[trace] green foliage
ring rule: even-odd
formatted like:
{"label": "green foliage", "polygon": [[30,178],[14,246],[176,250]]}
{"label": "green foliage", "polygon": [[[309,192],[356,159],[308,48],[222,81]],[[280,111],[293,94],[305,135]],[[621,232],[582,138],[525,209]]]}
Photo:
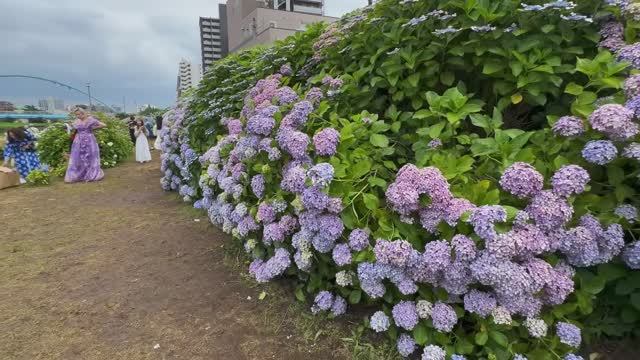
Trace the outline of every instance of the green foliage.
{"label": "green foliage", "polygon": [[27,175],[26,180],[28,184],[33,185],[39,186],[40,185],[48,185],[50,182],[50,175],[48,172],[39,170],[33,170]]}
{"label": "green foliage", "polygon": [[[284,79],[284,83],[303,95],[311,86],[321,86],[325,74],[345,81],[339,92],[321,102],[301,131],[311,135],[329,126],[340,131],[340,144],[335,156],[313,160],[330,162],[336,175],[329,194],[342,200],[344,207],[341,217],[347,229],[369,228],[374,238],[405,239],[421,251],[427,242],[471,232],[468,224],[440,224],[438,236],[406,223],[384,203],[385,191],[403,165],[436,166],[449,181],[453,193],[478,205],[501,204],[508,210],[510,221],[524,203],[500,189],[498,180],[505,169],[518,160],[531,164],[547,178],[565,164],[577,164],[588,170],[592,179],[588,191],[572,200],[576,218],[590,212],[605,224],[621,222],[612,212],[621,202],[638,205],[638,163],[620,157],[605,167],[590,165],[580,155],[586,141],[602,136],[591,131],[588,136],[568,139],[555,136],[549,128],[558,118],[569,114],[585,118],[603,101],[622,102],[621,83],[631,73],[627,65],[618,63],[610,52],[598,48],[599,30],[595,23],[564,21],[560,17],[520,11],[521,1],[454,0],[410,2],[401,6],[396,0],[382,0],[359,21],[342,19],[339,33],[324,50],[312,45],[323,28],[318,26],[267,49],[251,49],[216,63],[189,100],[184,130],[190,145],[202,155],[226,133],[221,120],[225,117],[242,118],[242,99],[257,80],[276,72],[282,63],[291,63],[295,75]],[[599,336],[619,337],[637,334],[640,322],[640,278],[621,264],[616,262],[580,269],[574,278],[576,291],[561,305],[543,311],[545,322],[570,321],[581,326],[588,342]],[[532,340],[517,319],[512,325],[497,325],[489,319],[465,317],[464,324],[450,336],[437,332],[427,320],[415,328],[412,335],[419,344],[440,344],[450,353],[469,354],[470,358],[510,359],[516,353],[526,354],[530,359],[554,359],[570,350],[555,337],[542,341]],[[301,280],[294,293],[301,302],[321,290],[334,287],[335,265],[330,257],[323,254],[314,259],[316,265],[310,273],[290,271]],[[286,161],[272,162],[262,155],[246,163],[248,178],[259,173],[265,175],[268,193],[297,207],[301,199],[278,190],[279,171]],[[381,304],[385,309],[407,297],[389,288],[382,301],[371,300],[356,284],[353,289],[335,288],[351,304]],[[597,0],[580,1],[573,12],[603,17],[620,15]],[[432,17],[415,26],[406,23],[436,9],[459,14],[445,23]],[[449,297],[442,289],[422,285],[419,297],[432,301]],[[190,184],[208,183],[198,162],[191,166]],[[354,253],[353,266],[376,259],[371,250]],[[640,234],[637,224],[623,223],[629,243]],[[627,42],[635,41],[638,22],[626,22]],[[259,201],[246,192],[241,195],[254,215]],[[274,249],[259,245],[253,251],[254,256],[269,257]],[[442,37],[433,32],[447,26],[465,29]],[[487,33],[472,32],[469,27],[488,24],[498,29]],[[555,264],[559,259],[550,254],[545,260]],[[434,139],[443,143],[440,147],[432,146]],[[505,31],[515,23],[515,31]]]}

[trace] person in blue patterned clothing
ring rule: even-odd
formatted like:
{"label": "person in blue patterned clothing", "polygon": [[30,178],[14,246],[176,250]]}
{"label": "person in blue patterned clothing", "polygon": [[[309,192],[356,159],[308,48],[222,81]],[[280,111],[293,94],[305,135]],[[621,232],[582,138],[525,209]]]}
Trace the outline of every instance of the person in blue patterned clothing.
{"label": "person in blue patterned clothing", "polygon": [[21,177],[21,181],[24,181],[29,173],[34,170],[39,170],[41,167],[39,158],[35,148],[35,140],[34,136],[23,128],[12,128],[7,131],[7,142],[4,149],[4,157],[3,166],[9,166],[9,160],[13,157],[16,168]]}

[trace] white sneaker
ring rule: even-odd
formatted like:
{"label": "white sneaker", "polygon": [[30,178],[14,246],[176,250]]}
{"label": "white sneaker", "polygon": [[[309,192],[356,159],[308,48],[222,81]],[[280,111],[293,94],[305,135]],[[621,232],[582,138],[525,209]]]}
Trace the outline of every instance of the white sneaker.
{"label": "white sneaker", "polygon": [[20,184],[25,184],[26,182],[27,181],[23,178],[21,176],[19,180]]}

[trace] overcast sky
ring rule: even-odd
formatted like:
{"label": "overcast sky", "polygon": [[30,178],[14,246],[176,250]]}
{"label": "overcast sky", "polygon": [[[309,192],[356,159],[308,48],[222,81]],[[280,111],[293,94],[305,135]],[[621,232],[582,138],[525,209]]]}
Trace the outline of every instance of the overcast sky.
{"label": "overcast sky", "polygon": [[[19,74],[45,77],[85,89],[87,81],[91,82],[92,95],[109,104],[121,105],[125,96],[128,110],[133,110],[134,103],[167,106],[174,102],[178,61],[183,57],[200,63],[198,16],[218,16],[218,0],[0,0],[0,71],[0,75]],[[63,98],[67,102],[86,102],[86,98],[54,85],[34,80],[19,80],[0,78],[0,100],[9,100],[21,104],[37,104],[37,99],[49,96]],[[368,0],[325,0],[325,14],[331,16],[339,16],[358,7],[365,6]]]}

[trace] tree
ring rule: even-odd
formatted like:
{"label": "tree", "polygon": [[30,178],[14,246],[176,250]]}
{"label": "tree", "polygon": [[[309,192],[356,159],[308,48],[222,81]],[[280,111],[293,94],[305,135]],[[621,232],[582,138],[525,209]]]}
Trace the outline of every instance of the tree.
{"label": "tree", "polygon": [[32,105],[26,105],[21,109],[26,112],[35,112],[39,111],[39,109]]}

